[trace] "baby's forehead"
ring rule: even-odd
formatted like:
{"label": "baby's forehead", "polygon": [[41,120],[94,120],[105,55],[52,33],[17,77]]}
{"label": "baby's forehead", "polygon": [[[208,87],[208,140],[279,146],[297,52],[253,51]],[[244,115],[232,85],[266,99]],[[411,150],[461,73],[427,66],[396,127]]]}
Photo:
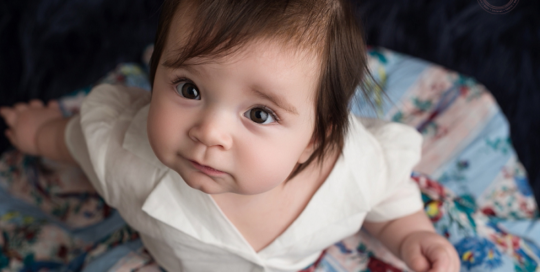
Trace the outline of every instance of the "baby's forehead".
{"label": "baby's forehead", "polygon": [[249,49],[256,48],[260,54],[270,54],[278,52],[270,49],[280,48],[279,54],[288,54],[293,57],[302,57],[320,59],[324,50],[321,42],[315,43],[301,35],[307,36],[306,31],[302,32],[299,28],[296,32],[291,30],[285,31],[286,26],[278,26],[273,28],[253,30],[242,26],[225,26],[218,24],[208,24],[200,22],[194,5],[185,4],[181,4],[174,13],[170,22],[169,28],[166,34],[166,43],[163,49],[164,54],[169,55],[168,60],[177,56],[177,62],[184,62],[189,59],[196,58],[210,60],[217,60],[221,57],[236,54],[240,55],[244,52],[249,52]]}

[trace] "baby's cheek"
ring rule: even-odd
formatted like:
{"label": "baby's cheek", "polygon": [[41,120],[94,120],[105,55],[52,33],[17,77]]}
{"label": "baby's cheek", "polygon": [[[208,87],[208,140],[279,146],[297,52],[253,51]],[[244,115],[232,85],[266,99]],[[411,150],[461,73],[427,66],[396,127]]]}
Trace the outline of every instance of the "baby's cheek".
{"label": "baby's cheek", "polygon": [[296,164],[291,159],[291,158],[282,153],[279,149],[261,148],[257,150],[253,149],[249,154],[244,154],[243,158],[237,166],[241,174],[239,176],[243,193],[248,194],[256,194],[265,192],[274,188],[284,182]]}
{"label": "baby's cheek", "polygon": [[150,144],[155,154],[163,163],[167,165],[173,159],[174,155],[174,146],[172,146],[173,142],[174,134],[173,135],[174,130],[172,124],[167,124],[165,120],[148,120],[148,135]]}

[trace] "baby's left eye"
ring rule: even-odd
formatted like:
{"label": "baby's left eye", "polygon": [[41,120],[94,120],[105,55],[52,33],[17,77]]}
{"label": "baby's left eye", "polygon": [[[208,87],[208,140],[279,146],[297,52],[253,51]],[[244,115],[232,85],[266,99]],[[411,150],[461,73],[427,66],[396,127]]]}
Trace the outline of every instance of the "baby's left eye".
{"label": "baby's left eye", "polygon": [[249,110],[245,113],[245,116],[254,122],[260,124],[268,124],[276,121],[275,119],[274,113],[273,113],[269,110],[264,109],[264,108],[257,107]]}
{"label": "baby's left eye", "polygon": [[185,98],[189,99],[200,100],[200,94],[197,86],[194,84],[190,82],[182,82],[177,86],[176,87],[176,92],[178,93]]}

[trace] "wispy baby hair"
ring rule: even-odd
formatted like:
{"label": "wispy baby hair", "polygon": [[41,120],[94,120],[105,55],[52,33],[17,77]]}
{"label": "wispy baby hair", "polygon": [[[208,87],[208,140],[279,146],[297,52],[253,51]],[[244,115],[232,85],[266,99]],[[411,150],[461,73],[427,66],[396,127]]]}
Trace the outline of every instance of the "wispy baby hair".
{"label": "wispy baby hair", "polygon": [[282,42],[283,45],[312,52],[314,56],[319,58],[319,80],[315,97],[315,126],[313,137],[316,147],[312,156],[304,163],[294,169],[289,178],[293,177],[315,160],[322,162],[326,154],[332,150],[342,150],[344,143],[344,137],[348,128],[349,103],[358,85],[362,83],[367,70],[364,41],[360,26],[354,15],[354,10],[349,0],[164,0],[152,58],[150,77],[152,84],[169,34],[174,15],[179,12],[184,16],[189,17],[189,28],[173,31],[186,31],[186,39],[178,51],[172,66],[180,66],[187,60],[197,57],[207,58],[224,56],[240,50],[249,42],[266,40]]}

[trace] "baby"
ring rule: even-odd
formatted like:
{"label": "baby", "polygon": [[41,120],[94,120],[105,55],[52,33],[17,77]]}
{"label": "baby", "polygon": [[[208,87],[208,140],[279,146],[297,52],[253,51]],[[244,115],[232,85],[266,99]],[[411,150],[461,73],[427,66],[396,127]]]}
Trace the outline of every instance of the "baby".
{"label": "baby", "polygon": [[415,271],[459,271],[459,259],[452,245],[436,233],[423,211],[418,187],[410,179],[411,170],[420,158],[421,136],[412,129],[402,125],[355,117],[348,110],[348,105],[367,72],[365,50],[361,32],[347,0],[165,0],[151,62],[152,93],[122,86],[102,85],[95,88],[86,99],[79,114],[71,118],[63,118],[55,101],[45,107],[39,100],[0,110],[9,127],[5,134],[15,147],[26,153],[78,164],[107,203],[116,208],[130,225],[139,231],[144,244],[160,266],[170,271],[297,271],[312,265],[328,246],[357,232],[362,226]]}

